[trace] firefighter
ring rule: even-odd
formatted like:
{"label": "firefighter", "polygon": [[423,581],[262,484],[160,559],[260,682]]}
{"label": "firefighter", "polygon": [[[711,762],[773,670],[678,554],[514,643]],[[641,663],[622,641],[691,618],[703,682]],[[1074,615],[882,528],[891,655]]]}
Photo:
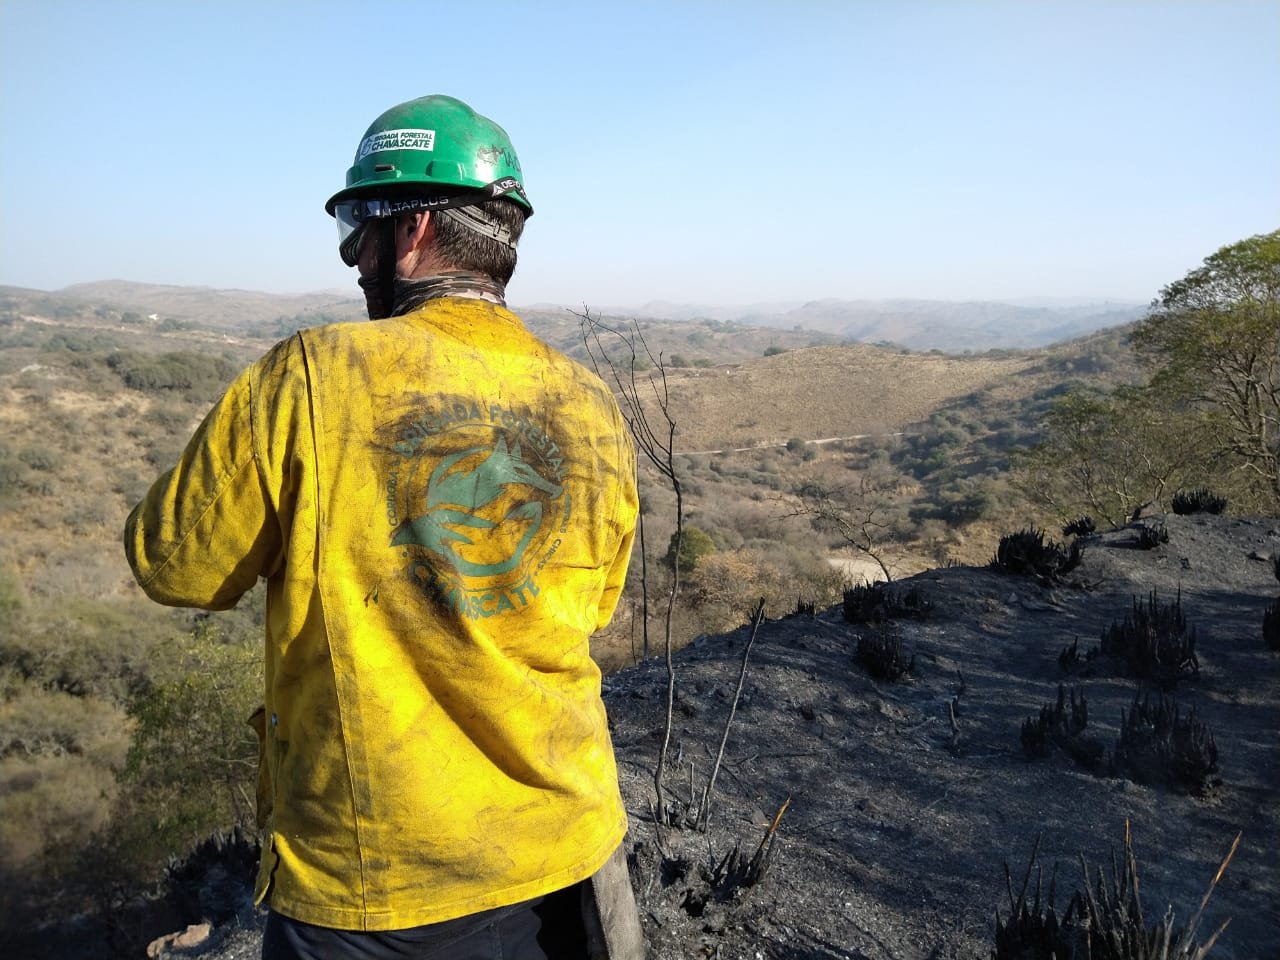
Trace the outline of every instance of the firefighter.
{"label": "firefighter", "polygon": [[345,184],[325,205],[338,223],[340,256],[357,270],[371,320],[305,329],[278,344],[237,378],[195,433],[175,469],[161,476],[126,521],[125,550],[141,588],[159,603],[216,610],[231,607],[262,577],[266,582],[265,705],[253,718],[262,743],[258,797],[263,846],[255,896],[270,907],[263,958],[506,957],[642,957],[644,950],[622,845],[627,824],[589,636],[609,622],[623,587],[638,513],[633,446],[611,393],[598,378],[533,336],[504,303],[529,205],[517,156],[504,129],[450,96],[428,96],[393,107],[377,118],[360,141]]}

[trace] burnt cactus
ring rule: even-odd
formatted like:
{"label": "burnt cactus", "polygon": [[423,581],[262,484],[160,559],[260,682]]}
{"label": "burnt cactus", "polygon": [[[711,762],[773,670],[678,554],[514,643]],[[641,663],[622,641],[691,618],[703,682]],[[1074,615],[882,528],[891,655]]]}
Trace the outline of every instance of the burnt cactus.
{"label": "burnt cactus", "polygon": [[1180,515],[1188,515],[1198,513],[1220,514],[1224,512],[1227,505],[1226,499],[1213,493],[1207,488],[1203,487],[1188,491],[1178,491],[1173,495],[1171,504],[1174,513]]}
{"label": "burnt cactus", "polygon": [[1189,629],[1180,604],[1180,593],[1172,604],[1162,604],[1153,590],[1145,605],[1134,596],[1132,615],[1121,622],[1113,622],[1102,634],[1100,649],[1102,653],[1121,662],[1129,675],[1152,680],[1165,687],[1175,686],[1180,679],[1198,676],[1199,666],[1195,652],[1196,634],[1194,627]]}
{"label": "burnt cactus", "polygon": [[1280,601],[1269,605],[1264,611],[1263,622],[1263,636],[1267,646],[1270,650],[1280,652]]}
{"label": "burnt cactus", "polygon": [[1064,536],[1083,536],[1093,533],[1096,529],[1096,524],[1092,517],[1086,515],[1065,523],[1061,529]]}
{"label": "burnt cactus", "polygon": [[1136,545],[1139,549],[1150,550],[1161,544],[1170,542],[1167,527],[1163,522],[1156,522],[1149,525],[1144,524],[1137,527]]}
{"label": "burnt cactus", "polygon": [[1050,746],[1056,746],[1085,768],[1095,769],[1101,764],[1106,750],[1099,741],[1089,739],[1084,736],[1088,721],[1088,706],[1083,693],[1078,695],[1073,687],[1069,697],[1063,685],[1059,684],[1056,702],[1044,705],[1038,717],[1030,717],[1022,724],[1021,739],[1024,754],[1029,759],[1048,756]]}
{"label": "burnt cactus", "polygon": [[1196,794],[1202,794],[1221,781],[1213,776],[1218,770],[1218,753],[1215,739],[1210,729],[1197,718],[1194,707],[1184,714],[1172,699],[1159,695],[1154,699],[1136,697],[1129,711],[1122,711],[1121,729],[1111,763],[1113,772],[1139,783],[1184,789]]}
{"label": "burnt cactus", "polygon": [[845,590],[843,594],[843,617],[847,623],[877,623],[901,617],[923,617],[930,611],[931,605],[915,586],[905,590],[895,588],[881,582],[869,584],[859,584]]}
{"label": "burnt cactus", "polygon": [[1028,576],[1047,583],[1055,582],[1064,574],[1078,566],[1085,550],[1079,540],[1073,541],[1070,547],[1066,548],[1052,541],[1045,541],[1043,531],[1030,527],[1014,533],[1002,536],[990,565],[992,569],[1015,575]]}
{"label": "burnt cactus", "polygon": [[[1042,898],[1043,873],[1036,862],[1039,848],[1038,838],[1015,899],[1009,867],[1004,866],[1010,910],[1008,921],[1001,919],[997,910],[993,960],[1204,960],[1228,924],[1224,922],[1201,944],[1196,939],[1203,910],[1241,841],[1237,835],[1190,921],[1179,928],[1170,909],[1150,928],[1146,924],[1140,899],[1138,870],[1129,825],[1126,820],[1122,867],[1113,856],[1109,883],[1101,867],[1091,872],[1081,857],[1084,886],[1075,892],[1060,918],[1054,905],[1056,877],[1051,874],[1047,896]],[[1027,898],[1033,872],[1036,878],[1033,898]],[[1090,872],[1097,874],[1091,888]]]}
{"label": "burnt cactus", "polygon": [[1071,644],[1063,648],[1059,655],[1057,660],[1059,667],[1063,673],[1089,675],[1093,672],[1089,666],[1101,653],[1100,646],[1096,645],[1081,655],[1078,638],[1073,640]]}
{"label": "burnt cactus", "polygon": [[857,661],[874,677],[892,682],[899,680],[914,669],[914,655],[909,661],[904,659],[901,641],[898,636],[878,631],[864,633],[858,639],[856,654]]}

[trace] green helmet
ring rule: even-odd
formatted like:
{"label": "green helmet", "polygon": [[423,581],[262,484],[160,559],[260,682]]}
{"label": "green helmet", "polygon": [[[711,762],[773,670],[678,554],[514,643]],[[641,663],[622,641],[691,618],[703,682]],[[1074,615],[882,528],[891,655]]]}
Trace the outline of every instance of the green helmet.
{"label": "green helmet", "polygon": [[346,187],[328,200],[325,210],[334,216],[336,206],[344,200],[369,199],[429,198],[438,194],[436,207],[471,205],[503,195],[524,207],[528,216],[533,211],[524,191],[520,162],[504,129],[457,99],[439,94],[415,99],[388,109],[373,122],[358,146],[354,161],[346,175]]}

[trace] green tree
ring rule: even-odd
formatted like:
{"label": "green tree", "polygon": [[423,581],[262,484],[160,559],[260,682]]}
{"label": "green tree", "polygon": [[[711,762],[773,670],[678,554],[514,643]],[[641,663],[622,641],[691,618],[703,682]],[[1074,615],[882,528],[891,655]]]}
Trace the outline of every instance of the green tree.
{"label": "green tree", "polygon": [[1252,486],[1263,488],[1274,502],[1280,499],[1280,230],[1246,239],[1218,250],[1184,278],[1163,288],[1148,317],[1139,324],[1132,338],[1144,359],[1153,366],[1152,387],[1162,393],[1173,406],[1201,410],[1215,422],[1213,455],[1253,480]]}
{"label": "green tree", "polygon": [[673,533],[664,561],[669,570],[675,566],[681,574],[689,574],[695,570],[703,558],[715,552],[715,544],[707,533],[695,526],[686,525],[681,533]]}
{"label": "green tree", "polygon": [[1146,388],[1122,388],[1110,394],[1070,392],[1046,414],[1043,441],[1013,458],[1019,474],[1018,486],[1037,502],[1068,518],[1084,511],[1114,526],[1124,523],[1138,504],[1162,500],[1166,493],[1189,482],[1198,485],[1209,481],[1208,420],[1194,411],[1170,410],[1161,394]]}

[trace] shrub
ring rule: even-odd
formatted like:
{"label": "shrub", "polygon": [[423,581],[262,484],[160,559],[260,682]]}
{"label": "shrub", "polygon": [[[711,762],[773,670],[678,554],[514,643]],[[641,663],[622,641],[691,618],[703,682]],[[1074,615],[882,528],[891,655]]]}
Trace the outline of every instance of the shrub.
{"label": "shrub", "polygon": [[901,641],[898,636],[874,630],[858,637],[856,660],[874,677],[887,681],[894,682],[913,671],[915,662],[914,655],[908,662],[903,656]]}
{"label": "shrub", "polygon": [[1268,606],[1264,611],[1263,624],[1263,636],[1268,648],[1273,651],[1280,652],[1280,601]]}
{"label": "shrub", "polygon": [[1181,678],[1198,676],[1198,660],[1195,653],[1196,633],[1193,627],[1189,629],[1180,604],[1180,593],[1172,604],[1161,604],[1153,590],[1145,605],[1134,596],[1132,615],[1121,622],[1114,622],[1103,631],[1100,652],[1121,661],[1130,675],[1152,680],[1165,687],[1173,687]]}
{"label": "shrub", "polygon": [[187,849],[215,830],[239,826],[251,829],[255,821],[254,804],[258,746],[255,734],[246,721],[262,697],[261,661],[256,636],[227,636],[206,620],[180,648],[170,676],[157,680],[129,704],[129,714],[137,725],[121,780],[132,798],[139,802],[139,810],[131,813],[125,806],[117,816],[144,816],[150,828],[134,837],[128,854],[141,865],[159,863],[174,850]]}
{"label": "shrub", "polygon": [[1085,515],[1066,523],[1062,528],[1062,532],[1064,536],[1081,536],[1090,534],[1094,532],[1096,528],[1096,524],[1092,517]]}
{"label": "shrub", "polygon": [[226,386],[236,372],[235,367],[224,358],[186,351],[156,354],[120,349],[107,358],[107,365],[119,375],[126,386],[132,389],[148,392],[173,391],[197,391],[204,394],[212,395]]}
{"label": "shrub", "polygon": [[715,552],[715,544],[707,533],[696,526],[686,525],[680,533],[677,558],[677,534],[673,532],[664,562],[668,569],[678,568],[679,572],[683,574],[692,573],[703,558]]}
{"label": "shrub", "polygon": [[28,466],[32,471],[51,472],[58,470],[62,463],[62,458],[58,453],[43,446],[33,446],[25,449],[19,453],[19,459]]}
{"label": "shrub", "polygon": [[1169,534],[1166,525],[1162,522],[1156,522],[1149,525],[1143,524],[1137,527],[1136,545],[1139,549],[1150,550],[1161,544],[1169,542]]}
{"label": "shrub", "polygon": [[770,357],[780,355],[786,352],[786,348],[772,344],[763,351],[763,357]]}
{"label": "shrub", "polygon": [[1083,556],[1084,548],[1078,539],[1069,548],[1065,548],[1052,541],[1045,541],[1042,531],[1033,527],[1002,536],[995,555],[990,563],[991,568],[1005,573],[1032,577],[1043,582],[1055,582],[1062,575],[1078,566]]}
{"label": "shrub", "polygon": [[1122,711],[1121,729],[1111,763],[1114,773],[1143,784],[1160,784],[1188,789],[1191,793],[1200,794],[1221,781],[1211,778],[1218,768],[1218,754],[1214,736],[1207,726],[1198,720],[1193,707],[1185,716],[1171,698],[1158,695],[1153,703],[1149,696],[1139,700],[1136,694],[1134,702],[1129,712]]}
{"label": "shrub", "polygon": [[1227,502],[1225,498],[1216,495],[1206,488],[1201,487],[1190,491],[1179,491],[1174,494],[1172,500],[1172,508],[1174,513],[1180,515],[1187,515],[1199,513],[1221,514],[1225,509]]}
{"label": "shrub", "polygon": [[843,591],[843,616],[847,623],[877,623],[900,617],[921,617],[927,615],[932,606],[920,593],[916,586],[904,591],[879,582],[870,584],[859,584]]}

